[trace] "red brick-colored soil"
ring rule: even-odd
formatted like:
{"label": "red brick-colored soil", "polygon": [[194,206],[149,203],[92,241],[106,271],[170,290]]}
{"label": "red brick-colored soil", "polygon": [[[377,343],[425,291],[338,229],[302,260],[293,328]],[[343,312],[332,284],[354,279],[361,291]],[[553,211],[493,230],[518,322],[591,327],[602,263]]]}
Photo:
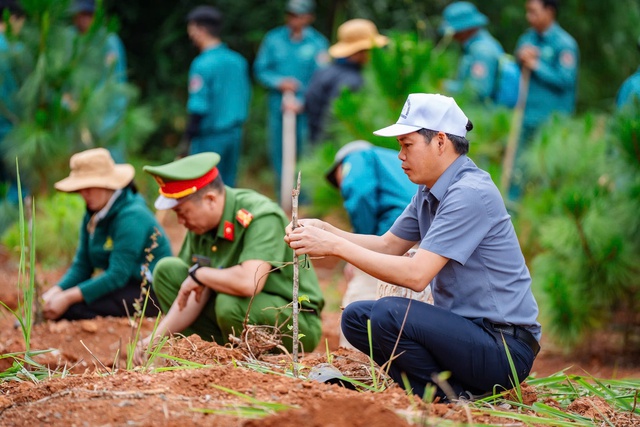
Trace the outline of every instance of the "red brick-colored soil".
{"label": "red brick-colored soil", "polygon": [[[208,343],[194,336],[171,341],[164,351],[173,357],[188,360],[207,366],[199,369],[178,368],[164,358],[156,363],[157,370],[127,369],[127,346],[133,339],[136,330],[127,319],[104,318],[77,322],[47,322],[34,326],[31,339],[31,350],[53,350],[34,359],[52,369],[52,378],[35,381],[28,380],[0,382],[0,426],[44,425],[57,426],[297,426],[354,426],[383,427],[417,425],[438,425],[438,418],[467,423],[511,424],[510,420],[492,418],[477,414],[464,405],[423,404],[392,384],[381,392],[351,390],[336,384],[327,384],[304,379],[312,367],[329,361],[346,376],[363,379],[371,378],[370,363],[363,353],[338,348],[339,311],[326,311],[323,316],[325,338],[317,350],[301,356],[300,379],[283,373],[291,368],[291,359],[284,355],[265,355],[256,360],[239,350]],[[588,350],[565,356],[550,343],[546,343],[534,366],[535,376],[542,377],[566,369],[567,373],[588,374],[598,378],[640,378],[640,364],[619,354],[612,354],[606,346],[591,345]],[[597,399],[581,399],[572,403],[570,411],[598,419],[604,413],[620,427],[640,422],[628,414],[615,414],[605,402]],[[25,350],[21,330],[14,327],[15,319],[3,309],[0,318],[0,355]],[[17,300],[17,268],[11,260],[3,257],[0,261],[0,300],[14,308]],[[344,283],[338,278],[341,265],[330,259],[318,264],[322,286],[344,287]],[[63,272],[38,272],[38,280],[47,287],[55,283]],[[536,400],[535,390],[524,385],[525,397],[531,402]],[[11,367],[11,358],[0,358],[0,373]],[[154,320],[148,319],[142,325],[143,334],[152,329]],[[285,409],[277,412],[267,404],[280,404]],[[251,418],[252,413],[261,417]]]}

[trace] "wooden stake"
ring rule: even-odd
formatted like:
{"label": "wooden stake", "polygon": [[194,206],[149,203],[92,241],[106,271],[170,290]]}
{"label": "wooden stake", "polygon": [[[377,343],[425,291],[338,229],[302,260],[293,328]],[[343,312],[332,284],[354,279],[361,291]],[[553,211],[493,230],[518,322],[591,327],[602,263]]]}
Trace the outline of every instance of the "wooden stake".
{"label": "wooden stake", "polygon": [[[292,299],[293,309],[293,331],[292,329],[293,339],[292,355],[293,361],[293,371],[294,377],[298,377],[298,366],[299,328],[298,324],[299,306],[298,296],[299,284],[299,264],[298,255],[296,255],[294,250],[293,263],[293,295]],[[292,228],[294,229],[298,227],[298,198],[300,193],[301,177],[301,172],[299,171],[297,179],[297,186],[292,191]]]}
{"label": "wooden stake", "polygon": [[521,73],[518,100],[513,113],[511,124],[510,131],[503,161],[501,180],[501,188],[504,198],[508,196],[517,149],[522,129],[522,125],[528,92],[531,72],[529,68],[524,67]]}

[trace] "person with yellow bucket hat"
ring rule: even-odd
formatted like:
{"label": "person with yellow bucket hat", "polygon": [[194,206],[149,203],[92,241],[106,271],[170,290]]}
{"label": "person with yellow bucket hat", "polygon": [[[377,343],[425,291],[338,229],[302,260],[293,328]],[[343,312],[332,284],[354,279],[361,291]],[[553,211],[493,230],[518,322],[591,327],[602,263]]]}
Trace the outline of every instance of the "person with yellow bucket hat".
{"label": "person with yellow bucket hat", "polygon": [[[171,254],[170,244],[157,220],[137,191],[133,181],[135,170],[131,164],[115,164],[108,150],[99,147],[74,154],[70,160],[70,176],[55,183],[55,188],[59,191],[79,194],[85,201],[87,209],[80,228],[79,244],[72,264],[59,283],[43,294],[44,306],[43,315],[48,319],[63,319],[72,320],[93,318],[99,316],[125,317],[135,313],[134,301],[141,296],[141,284],[151,278],[151,273],[158,260]],[[152,292],[144,315],[153,316],[159,312]]]}
{"label": "person with yellow bucket hat", "polygon": [[305,95],[305,109],[308,119],[310,141],[315,144],[322,139],[328,112],[334,99],[339,96],[341,91],[346,88],[351,91],[358,91],[362,86],[364,82],[362,74],[363,67],[369,62],[370,56],[369,51],[375,47],[383,47],[387,45],[389,40],[386,36],[379,34],[377,27],[372,21],[365,19],[353,19],[345,22],[338,29],[337,34],[338,42],[331,46],[328,51],[334,62],[328,66],[317,70],[312,77]]}

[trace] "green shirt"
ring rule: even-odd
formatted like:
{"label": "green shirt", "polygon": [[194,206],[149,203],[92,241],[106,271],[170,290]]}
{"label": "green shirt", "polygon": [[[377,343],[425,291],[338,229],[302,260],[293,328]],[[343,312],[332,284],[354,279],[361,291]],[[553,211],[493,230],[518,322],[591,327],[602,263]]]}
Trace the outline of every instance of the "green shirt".
{"label": "green shirt", "polygon": [[[160,258],[171,255],[170,245],[161,227],[141,196],[125,188],[109,210],[105,217],[98,222],[92,235],[88,232],[87,226],[92,215],[91,211],[86,213],[80,229],[80,241],[72,265],[58,284],[63,290],[78,286],[86,303],[91,303],[103,296],[125,286],[133,279],[142,280],[142,267],[146,264],[151,271]],[[156,240],[157,246],[151,250],[154,259],[148,262],[146,249],[154,245],[152,238],[157,229],[159,233]]]}
{"label": "green shirt", "polygon": [[[251,190],[226,187],[224,212],[219,227],[201,235],[188,232],[179,255],[187,264],[193,264],[191,256],[195,254],[211,258],[211,266],[215,268],[228,268],[249,260],[261,260],[270,263],[272,267],[280,267],[293,261],[293,252],[283,239],[284,231],[289,221],[278,205],[266,197]],[[318,315],[324,306],[324,302],[314,270],[310,267],[299,269],[299,295],[308,297],[310,301],[302,304],[304,308],[315,309]],[[262,292],[281,296],[288,300],[292,300],[293,276],[293,267],[290,263],[283,268],[270,272]]]}

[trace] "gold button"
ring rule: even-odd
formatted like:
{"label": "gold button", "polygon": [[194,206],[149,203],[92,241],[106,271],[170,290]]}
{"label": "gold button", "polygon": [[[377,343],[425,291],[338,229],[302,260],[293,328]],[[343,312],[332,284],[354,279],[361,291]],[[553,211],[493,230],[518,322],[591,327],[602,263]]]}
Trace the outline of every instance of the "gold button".
{"label": "gold button", "polygon": [[218,246],[213,245],[211,248],[212,253],[213,252],[216,252],[218,248],[216,247]]}

